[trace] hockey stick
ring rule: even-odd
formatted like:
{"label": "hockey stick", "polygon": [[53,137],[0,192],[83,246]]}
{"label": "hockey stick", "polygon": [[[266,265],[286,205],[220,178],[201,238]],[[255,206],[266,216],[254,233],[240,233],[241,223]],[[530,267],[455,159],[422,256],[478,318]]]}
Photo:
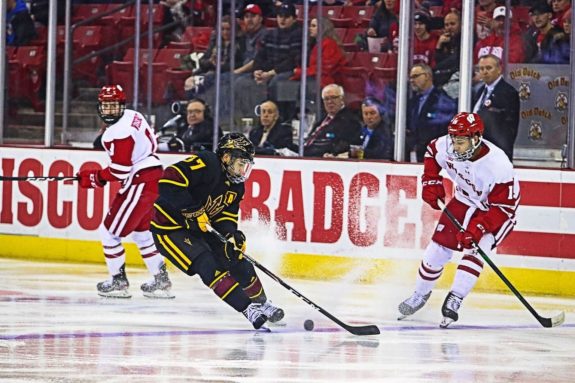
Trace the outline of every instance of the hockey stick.
{"label": "hockey stick", "polygon": [[[334,322],[352,334],[360,336],[365,335],[376,335],[381,333],[378,327],[374,325],[358,326],[353,326],[346,324],[306,297],[281,279],[246,253],[242,252],[242,255],[251,263],[266,274],[271,278],[315,309]],[[207,225],[208,230],[217,237],[220,241],[224,243],[228,241],[222,234],[209,225]]]}
{"label": "hockey stick", "polygon": [[59,181],[74,180],[78,180],[78,177],[74,176],[43,176],[21,177],[8,177],[0,176],[0,181]]}
{"label": "hockey stick", "polygon": [[[541,317],[536,311],[526,300],[494,263],[479,246],[474,240],[472,243],[474,247],[480,255],[485,261],[521,302],[528,310],[539,322],[544,327],[549,328],[561,325],[565,320],[565,313],[563,312],[551,318]],[[444,201],[438,200],[439,207],[443,209],[443,211],[454,225],[462,232],[466,231],[455,217],[446,207]]]}

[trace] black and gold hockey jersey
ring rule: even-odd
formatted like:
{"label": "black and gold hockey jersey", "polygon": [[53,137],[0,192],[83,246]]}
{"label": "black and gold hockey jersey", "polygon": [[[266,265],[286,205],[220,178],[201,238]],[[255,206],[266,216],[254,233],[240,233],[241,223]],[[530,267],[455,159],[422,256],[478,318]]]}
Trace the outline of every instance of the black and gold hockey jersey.
{"label": "black and gold hockey jersey", "polygon": [[218,157],[215,153],[208,151],[202,151],[183,160],[167,167],[159,183],[159,196],[154,205],[151,224],[151,231],[155,233],[165,233],[188,228],[183,212],[191,213],[204,210],[208,216],[213,227],[224,235],[236,232],[239,214],[239,205],[244,193],[244,183],[230,183]]}

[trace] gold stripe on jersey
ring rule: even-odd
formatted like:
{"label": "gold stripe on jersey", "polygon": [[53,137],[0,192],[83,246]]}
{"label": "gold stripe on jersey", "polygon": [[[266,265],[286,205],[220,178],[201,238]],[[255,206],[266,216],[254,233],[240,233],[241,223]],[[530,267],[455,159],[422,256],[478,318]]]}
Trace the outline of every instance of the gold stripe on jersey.
{"label": "gold stripe on jersey", "polygon": [[183,228],[183,226],[179,224],[167,213],[161,208],[158,204],[154,203],[154,207],[164,216],[171,222],[175,225],[173,226],[167,226],[161,225],[157,223],[153,220],[151,220],[150,224],[155,227],[159,229],[168,230],[174,230]]}
{"label": "gold stripe on jersey", "polygon": [[[243,290],[247,292],[251,288],[253,287],[256,282],[258,282],[258,278],[257,277],[253,277],[252,279],[252,283],[243,289]],[[263,292],[263,285],[258,292],[252,296],[249,296],[250,299],[253,299],[259,297]]]}
{"label": "gold stripe on jersey", "polygon": [[167,168],[172,168],[176,170],[182,177],[185,181],[185,183],[179,182],[174,180],[166,179],[163,178],[159,180],[159,183],[167,183],[183,187],[188,187],[189,185],[189,180],[184,174],[181,169],[180,170],[177,166],[171,165]]}
{"label": "gold stripe on jersey", "polygon": [[[192,262],[187,258],[175,244],[171,241],[167,235],[156,235],[157,239],[167,252],[187,271]],[[184,264],[184,262],[187,263],[188,264]]]}
{"label": "gold stripe on jersey", "polygon": [[176,225],[178,225],[178,222],[172,218],[169,214],[162,209],[162,207],[155,203],[152,205],[160,212],[171,222]]}
{"label": "gold stripe on jersey", "polygon": [[225,299],[234,289],[238,287],[239,283],[237,281],[226,293],[221,296],[221,299],[224,300],[225,300]]}
{"label": "gold stripe on jersey", "polygon": [[215,223],[225,221],[232,221],[232,222],[237,224],[238,222],[239,214],[235,214],[223,211],[220,213],[224,216],[218,218],[214,221]]}
{"label": "gold stripe on jersey", "polygon": [[227,271],[216,276],[216,278],[210,283],[209,288],[211,288],[220,280],[227,275],[229,275],[229,273]]}

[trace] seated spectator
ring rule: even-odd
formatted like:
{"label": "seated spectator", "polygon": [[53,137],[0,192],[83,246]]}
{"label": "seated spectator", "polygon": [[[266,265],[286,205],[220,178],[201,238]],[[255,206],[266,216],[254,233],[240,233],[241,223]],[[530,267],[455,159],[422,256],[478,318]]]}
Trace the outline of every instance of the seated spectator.
{"label": "seated spectator", "polygon": [[563,30],[567,29],[564,24],[564,19],[571,16],[571,0],[551,0],[549,3],[551,4],[553,13],[552,24],[557,27],[562,28]]}
{"label": "seated spectator", "polygon": [[440,86],[448,82],[448,81],[455,72],[459,71],[460,63],[461,29],[460,13],[453,11],[446,14],[444,18],[444,26],[443,33],[438,37],[435,55],[436,64],[434,68],[434,78],[436,86]]}
{"label": "seated spectator", "polygon": [[[49,18],[49,0],[33,0],[29,2],[30,11],[29,12],[34,22],[38,23],[47,27]],[[57,7],[57,22],[60,26],[65,23],[65,15],[66,7],[62,5]]]}
{"label": "seated spectator", "polygon": [[448,123],[457,112],[457,105],[455,101],[446,94],[444,90],[433,85],[433,76],[431,68],[427,64],[420,63],[413,66],[410,73],[410,84],[414,94],[409,100],[407,108],[406,141],[406,154],[410,161],[423,162],[425,151],[428,143],[432,140],[445,134],[445,130]]}
{"label": "seated spectator", "polygon": [[[492,54],[502,59],[503,57],[504,35],[504,30],[506,11],[505,7],[501,6],[494,9],[493,16],[492,31],[490,35],[483,39],[478,41],[474,49],[474,63],[477,63],[480,57],[488,54]],[[531,53],[525,51],[525,41],[521,30],[517,23],[511,22],[509,41],[510,39],[509,60],[510,63],[520,63],[525,62],[526,58],[530,57]],[[512,11],[509,16],[512,18]]]}
{"label": "seated spectator", "polygon": [[493,14],[494,11],[499,5],[497,0],[478,0],[478,4],[475,9],[475,33],[478,40],[482,40],[488,36],[492,33],[492,20],[494,19]]}
{"label": "seated spectator", "polygon": [[414,34],[413,63],[423,63],[433,67],[435,66],[435,53],[438,37],[429,33],[429,26],[431,22],[430,14],[418,10],[414,15],[414,24],[413,26]]}
{"label": "seated spectator", "polygon": [[256,154],[265,155],[275,155],[277,149],[289,148],[293,147],[293,138],[291,125],[280,121],[280,116],[277,104],[269,100],[262,103],[259,107],[259,122],[249,133],[249,139],[254,144]]}
{"label": "seated spectator", "polygon": [[553,10],[551,6],[545,3],[539,3],[530,8],[529,12],[531,19],[533,25],[528,32],[528,38],[529,42],[534,49],[535,54],[530,61],[534,63],[549,63],[547,60],[555,56],[555,52],[551,52],[552,49],[559,49],[559,45],[553,43],[565,37],[563,30],[555,26],[550,22],[553,14]]}
{"label": "seated spectator", "polygon": [[301,61],[302,29],[296,18],[296,10],[293,4],[285,2],[275,9],[278,28],[268,30],[262,39],[262,43],[255,56],[253,70],[253,76],[240,76],[235,82],[235,99],[241,115],[246,116],[252,115],[254,106],[268,99],[277,100],[277,86],[279,81],[286,80],[293,75],[293,70]]}
{"label": "seated spectator", "polygon": [[374,37],[383,38],[381,51],[391,51],[393,48],[393,41],[392,30],[397,30],[398,26],[398,15],[395,10],[396,8],[397,0],[383,0],[383,4],[377,10],[373,15],[367,30],[367,37]]}
{"label": "seated spectator", "polygon": [[6,5],[6,20],[7,24],[6,39],[6,44],[16,46],[24,45],[35,38],[37,35],[34,24],[24,0],[7,0]]}
{"label": "seated spectator", "polygon": [[[211,36],[209,45],[205,53],[199,61],[199,68],[193,71],[193,75],[186,79],[184,87],[190,98],[201,94],[213,86],[215,79],[215,73],[217,62],[217,37],[215,29]],[[221,59],[221,73],[230,72],[231,54],[231,21],[230,16],[225,15],[222,19],[221,26],[221,42],[222,46]],[[239,44],[236,44],[234,53],[236,65],[241,65],[241,54]]]}
{"label": "seated spectator", "polygon": [[563,19],[564,30],[562,34],[556,34],[548,50],[542,54],[542,62],[553,64],[570,64],[570,45],[571,23],[571,15],[567,14]]}
{"label": "seated spectator", "polygon": [[334,84],[330,84],[322,89],[322,97],[326,115],[313,126],[304,143],[304,156],[311,157],[331,157],[350,152],[350,144],[357,145],[361,145],[361,123],[357,115],[350,109],[346,107],[344,100],[344,91],[341,86]]}
{"label": "seated spectator", "polygon": [[392,128],[389,120],[386,115],[384,107],[380,101],[372,97],[368,97],[362,101],[361,110],[364,125],[361,132],[361,147],[363,154],[363,158],[368,159],[380,159],[393,160],[394,138]]}
{"label": "seated spectator", "polygon": [[236,68],[234,71],[235,74],[252,73],[253,71],[254,60],[257,52],[261,44],[261,40],[267,30],[263,26],[263,22],[262,11],[258,5],[254,4],[248,4],[244,9],[242,18],[244,27],[243,32],[238,38],[238,43],[240,46],[240,51],[243,52],[243,60],[240,67]]}
{"label": "seated spectator", "polygon": [[[335,82],[334,77],[338,70],[345,65],[346,61],[344,54],[341,47],[339,38],[335,32],[334,26],[330,20],[326,18],[320,18],[322,34],[321,41],[321,79],[320,84],[322,88]],[[308,81],[314,82],[317,74],[318,45],[317,41],[319,28],[317,18],[313,18],[310,22],[309,33],[311,51],[309,55],[309,63],[307,67],[307,71]],[[299,66],[294,69],[294,73],[290,80],[301,80],[302,68]]]}
{"label": "seated spectator", "polygon": [[[182,129],[178,129],[174,137],[168,142],[158,146],[158,151],[188,152],[203,150],[212,150],[213,138],[213,127],[214,123],[210,112],[209,105],[202,99],[196,98],[189,101],[186,108],[188,126]],[[222,136],[221,130],[218,126],[218,138]]]}

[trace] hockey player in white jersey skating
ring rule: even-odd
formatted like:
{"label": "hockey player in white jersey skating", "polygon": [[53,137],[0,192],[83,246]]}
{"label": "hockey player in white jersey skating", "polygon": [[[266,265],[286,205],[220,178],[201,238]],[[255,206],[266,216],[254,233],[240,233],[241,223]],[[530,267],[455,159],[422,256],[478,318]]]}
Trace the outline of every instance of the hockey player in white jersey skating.
{"label": "hockey player in white jersey skating", "polygon": [[515,214],[520,198],[519,184],[511,163],[503,151],[487,140],[481,139],[485,128],[479,114],[462,112],[457,114],[448,125],[448,134],[429,142],[424,159],[424,173],[422,177],[422,199],[433,208],[439,210],[438,200],[445,200],[443,177],[438,174],[443,168],[455,185],[455,194],[446,207],[464,227],[466,231],[460,232],[444,213],[440,217],[430,243],[426,249],[418,271],[414,294],[399,305],[400,320],[415,313],[425,305],[436,282],[442,274],[444,266],[451,258],[454,250],[463,250],[463,256],[457,268],[454,280],[442,306],[443,319],[439,327],[445,328],[458,319],[458,311],[463,300],[473,288],[483,268],[483,261],[472,245],[475,241],[488,257],[492,249],[500,243],[511,231],[515,224]]}
{"label": "hockey player in white jersey skating", "polygon": [[115,197],[99,230],[110,278],[97,284],[98,294],[105,297],[130,298],[129,284],[125,271],[125,252],[120,239],[131,234],[149,271],[154,278],[140,286],[144,296],[152,298],[173,298],[170,281],[163,258],[156,248],[149,228],[153,203],[158,195],[158,180],[162,177],[163,171],[160,160],[156,155],[157,143],[155,134],[141,113],[125,108],[126,97],[120,85],[103,86],[98,97],[98,114],[107,126],[101,138],[102,145],[110,157],[110,165],[102,170],[82,169],[78,174],[80,186],[84,188],[93,188],[102,187],[109,181],[118,181],[123,184]]}

